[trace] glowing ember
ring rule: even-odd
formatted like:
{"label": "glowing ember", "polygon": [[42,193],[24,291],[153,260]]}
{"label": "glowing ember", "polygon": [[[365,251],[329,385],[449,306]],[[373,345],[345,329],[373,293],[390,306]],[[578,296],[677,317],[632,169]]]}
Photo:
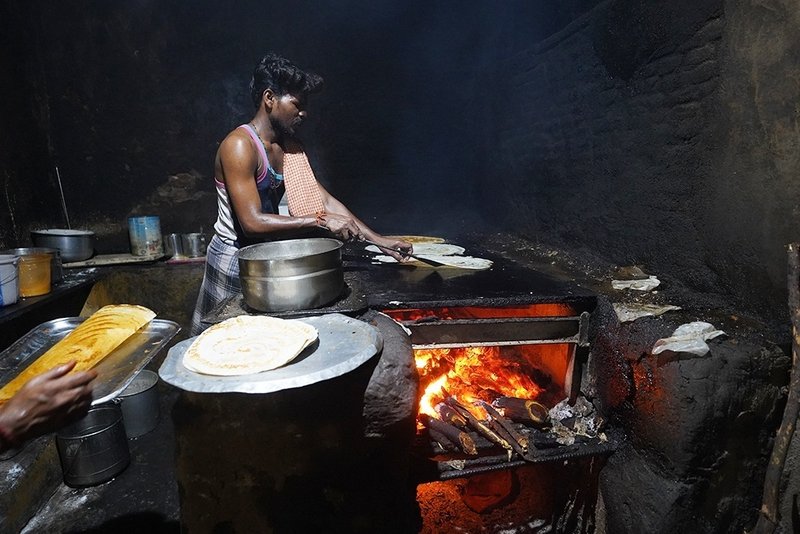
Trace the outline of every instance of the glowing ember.
{"label": "glowing ember", "polygon": [[473,402],[479,399],[489,402],[501,396],[536,399],[543,390],[531,378],[533,369],[520,350],[507,351],[501,356],[499,347],[467,347],[446,349],[418,349],[414,351],[416,363],[424,390],[419,409],[420,413],[436,416],[434,407],[444,399],[443,389],[470,408],[478,418],[485,418],[484,410],[471,406]]}

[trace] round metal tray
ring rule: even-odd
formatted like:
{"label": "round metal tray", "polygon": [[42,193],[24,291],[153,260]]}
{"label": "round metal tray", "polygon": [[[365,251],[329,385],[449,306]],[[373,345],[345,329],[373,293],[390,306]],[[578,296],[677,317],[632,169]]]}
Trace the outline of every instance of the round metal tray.
{"label": "round metal tray", "polygon": [[238,376],[213,376],[196,373],[185,368],[182,363],[185,352],[196,338],[187,339],[172,347],[159,370],[160,379],[174,386],[187,391],[202,393],[268,393],[312,384],[342,375],[355,369],[370,359],[382,349],[383,339],[376,328],[362,321],[336,313],[319,316],[297,319],[315,327],[319,335],[318,340],[306,349],[294,360],[283,367],[260,373]]}

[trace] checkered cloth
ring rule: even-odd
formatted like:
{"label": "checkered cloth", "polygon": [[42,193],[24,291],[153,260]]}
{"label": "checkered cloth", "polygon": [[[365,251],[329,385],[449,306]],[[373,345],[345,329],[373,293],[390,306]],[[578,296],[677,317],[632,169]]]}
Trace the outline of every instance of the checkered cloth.
{"label": "checkered cloth", "polygon": [[204,325],[200,320],[224,300],[230,297],[241,293],[241,286],[239,276],[239,268],[237,255],[238,250],[235,246],[227,245],[215,234],[207,247],[206,264],[205,271],[192,320],[190,336],[198,335],[209,325]]}
{"label": "checkered cloth", "polygon": [[325,210],[320,189],[307,157],[303,150],[292,153],[284,153],[284,166],[283,171],[289,214],[296,217],[323,214]]}

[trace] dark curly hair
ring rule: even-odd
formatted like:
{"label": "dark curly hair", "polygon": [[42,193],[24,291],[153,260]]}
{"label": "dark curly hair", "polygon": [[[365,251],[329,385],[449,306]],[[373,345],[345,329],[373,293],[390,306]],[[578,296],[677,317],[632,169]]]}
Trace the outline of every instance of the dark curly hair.
{"label": "dark curly hair", "polygon": [[291,61],[274,53],[269,52],[259,61],[254,70],[250,85],[251,96],[257,109],[262,99],[264,91],[270,89],[278,95],[291,94],[297,96],[305,96],[320,90],[323,83],[323,78],[315,73],[303,71]]}

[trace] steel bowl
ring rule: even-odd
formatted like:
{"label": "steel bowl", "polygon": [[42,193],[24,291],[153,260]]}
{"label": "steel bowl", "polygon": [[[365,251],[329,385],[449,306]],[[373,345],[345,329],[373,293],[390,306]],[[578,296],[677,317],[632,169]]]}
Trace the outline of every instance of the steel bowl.
{"label": "steel bowl", "polygon": [[46,229],[31,231],[31,237],[35,247],[57,248],[60,252],[62,261],[66,263],[85,260],[91,258],[94,253],[94,248],[95,236],[94,232],[84,230],[62,229]]}
{"label": "steel bowl", "polygon": [[341,254],[342,242],[332,238],[305,238],[261,243],[239,249],[238,258],[243,297],[246,304],[259,311],[285,311],[318,308],[331,302],[341,295],[344,289],[344,281]]}

